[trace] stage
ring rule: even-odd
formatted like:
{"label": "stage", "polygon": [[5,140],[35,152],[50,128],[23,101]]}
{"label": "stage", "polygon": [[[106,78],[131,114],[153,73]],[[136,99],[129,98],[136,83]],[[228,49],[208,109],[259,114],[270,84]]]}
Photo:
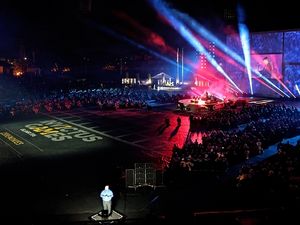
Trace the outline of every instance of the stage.
{"label": "stage", "polygon": [[191,112],[192,113],[196,113],[211,110],[216,110],[224,108],[227,105],[238,107],[241,106],[245,106],[249,104],[267,104],[275,101],[272,99],[253,97],[238,97],[234,99],[230,99],[222,100],[217,98],[209,99],[208,100],[198,97],[199,98],[183,99],[178,101],[178,109],[179,107],[181,111]]}
{"label": "stage", "polygon": [[220,109],[224,107],[224,101],[220,100],[203,100],[200,98],[194,98],[190,99],[183,99],[178,102],[178,105],[181,110],[194,113],[203,111],[210,110]]}
{"label": "stage", "polygon": [[107,224],[118,223],[124,220],[125,218],[125,216],[114,210],[112,210],[111,215],[107,216],[103,216],[101,211],[90,217],[91,220],[96,222],[100,224]]}

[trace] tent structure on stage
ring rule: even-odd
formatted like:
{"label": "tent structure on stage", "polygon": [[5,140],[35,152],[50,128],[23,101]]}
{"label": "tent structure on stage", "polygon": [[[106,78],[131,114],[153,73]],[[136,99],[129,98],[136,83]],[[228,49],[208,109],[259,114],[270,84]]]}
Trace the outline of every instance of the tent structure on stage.
{"label": "tent structure on stage", "polygon": [[163,72],[162,72],[152,77],[152,83],[156,85],[157,86],[174,86],[174,78],[171,76]]}

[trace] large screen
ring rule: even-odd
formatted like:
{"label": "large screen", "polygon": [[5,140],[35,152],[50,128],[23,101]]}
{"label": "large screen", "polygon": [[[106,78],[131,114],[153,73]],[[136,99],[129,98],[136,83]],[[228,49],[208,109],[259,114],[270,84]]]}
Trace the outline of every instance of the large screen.
{"label": "large screen", "polygon": [[269,79],[283,80],[282,69],[282,54],[252,54],[251,57],[251,65],[254,70],[259,72],[262,75]]}
{"label": "large screen", "polygon": [[299,96],[300,92],[299,87],[300,89],[300,64],[298,65],[286,65],[285,68],[285,73],[284,82],[287,87],[297,96]]}
{"label": "large screen", "polygon": [[[292,31],[284,31],[252,33],[250,41],[251,66],[253,70],[257,71],[272,82],[276,86],[290,95],[290,90],[297,97],[300,98],[300,30],[296,30]],[[249,83],[245,77],[247,77],[247,71],[245,66],[239,67],[234,64],[226,63],[226,71],[243,91],[249,93]],[[254,73],[252,73],[253,77],[252,84],[254,94],[265,96],[275,96],[279,97],[280,95],[275,93],[272,89],[273,87],[270,83],[257,78]],[[239,39],[239,36],[229,35],[227,38],[227,46],[232,50],[236,52],[240,57],[244,58],[244,57]]]}
{"label": "large screen", "polygon": [[251,45],[252,49],[250,49],[256,53],[263,54],[283,53],[283,32],[266,32],[262,33],[255,33],[251,34]]}
{"label": "large screen", "polygon": [[300,47],[299,49],[300,43],[300,32],[298,31],[295,31],[291,32],[285,32],[284,39],[284,58],[285,64],[290,63],[300,63]]}

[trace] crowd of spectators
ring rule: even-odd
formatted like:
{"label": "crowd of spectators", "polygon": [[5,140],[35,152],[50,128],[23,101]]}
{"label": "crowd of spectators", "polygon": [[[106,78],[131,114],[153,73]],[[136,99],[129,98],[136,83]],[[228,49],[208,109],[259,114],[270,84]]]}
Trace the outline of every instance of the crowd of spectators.
{"label": "crowd of spectators", "polygon": [[[204,133],[203,132],[202,143],[193,142],[188,138],[182,149],[174,146],[172,158],[170,164],[170,169],[176,169],[190,171],[206,170],[223,171],[230,166],[240,163],[256,155],[263,153],[264,149],[271,145],[275,144],[285,138],[299,134],[300,120],[300,113],[295,107],[287,107],[284,105],[271,105],[269,106],[249,106],[254,108],[252,109],[245,109],[252,114],[247,118],[244,110],[236,114],[237,117],[245,117],[250,121],[245,127],[244,129],[213,129]],[[225,115],[226,118],[228,114],[220,112],[219,115]]]}
{"label": "crowd of spectators", "polygon": [[148,101],[153,100],[160,103],[176,103],[182,96],[178,94],[176,95],[170,95],[166,92],[159,91],[159,92],[146,89],[131,88],[125,87],[123,88],[94,89],[80,90],[72,90],[65,92],[62,91],[58,92],[52,92],[51,94],[42,96],[30,96],[18,101],[12,101],[0,103],[0,119],[7,119],[16,117],[22,115],[35,114],[39,112],[50,112],[55,111],[68,110],[76,108],[92,106],[96,107],[100,110],[116,110],[119,108],[149,108]]}
{"label": "crowd of spectators", "polygon": [[241,168],[238,175],[235,180],[235,185],[239,192],[247,194],[252,193],[262,193],[263,195],[268,194],[276,195],[280,194],[280,195],[297,192],[299,195],[300,187],[300,141],[296,144],[298,145],[294,146],[288,143],[284,144],[280,143],[277,147],[277,154],[266,160],[261,162],[256,165],[246,165]]}
{"label": "crowd of spectators", "polygon": [[237,128],[241,124],[246,124],[252,121],[256,121],[260,119],[267,119],[273,114],[278,112],[278,110],[284,110],[284,108],[279,108],[274,104],[248,104],[241,108],[231,109],[233,108],[223,108],[222,110],[218,110],[207,112],[209,113],[194,114],[190,116],[190,129],[193,131],[197,131],[210,129],[214,129],[218,128],[223,130],[228,129]]}

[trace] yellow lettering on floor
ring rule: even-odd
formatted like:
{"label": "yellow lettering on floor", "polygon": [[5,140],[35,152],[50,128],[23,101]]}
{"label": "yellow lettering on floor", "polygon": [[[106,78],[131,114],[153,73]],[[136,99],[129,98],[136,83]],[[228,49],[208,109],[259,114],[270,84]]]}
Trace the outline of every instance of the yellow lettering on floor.
{"label": "yellow lettering on floor", "polygon": [[0,132],[0,135],[4,137],[11,142],[16,145],[21,145],[25,143],[23,142],[12,135],[10,133],[6,132]]}

